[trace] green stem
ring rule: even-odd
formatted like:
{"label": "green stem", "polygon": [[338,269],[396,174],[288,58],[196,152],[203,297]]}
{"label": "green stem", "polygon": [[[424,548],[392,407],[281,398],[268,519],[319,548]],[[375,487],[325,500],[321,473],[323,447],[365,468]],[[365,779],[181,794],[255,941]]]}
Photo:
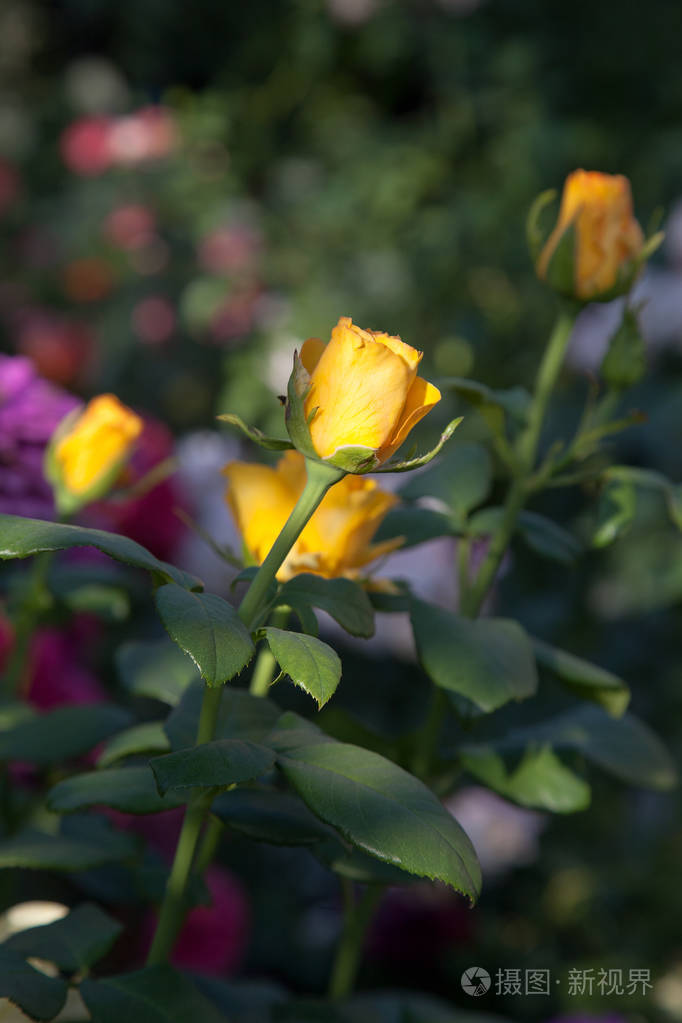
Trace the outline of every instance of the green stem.
{"label": "green stem", "polygon": [[516,526],[519,514],[523,507],[527,496],[529,479],[536,461],[541,432],[550,398],[562,365],[567,345],[574,325],[576,312],[571,306],[563,306],[560,310],[556,323],[545,350],[537,375],[533,401],[530,410],[526,428],[518,442],[519,465],[517,474],[511,483],[504,506],[504,514],[497,531],[493,534],[487,554],[462,606],[462,611],[470,617],[477,617],[493,583]]}
{"label": "green stem", "polygon": [[273,679],[276,666],[276,661],[268,646],[262,646],[259,652],[249,686],[249,691],[253,696],[262,697],[266,696]]}
{"label": "green stem", "polygon": [[532,470],[537,454],[537,450],[549,400],[553,391],[565,356],[566,348],[574,326],[577,310],[571,305],[567,304],[560,308],[556,323],[547,345],[537,374],[533,399],[526,429],[519,442],[519,453],[522,463],[522,469],[527,474]]}
{"label": "green stem", "polygon": [[[307,459],[307,482],[295,507],[270,551],[260,567],[241,603],[238,614],[249,630],[259,614],[278,571],[298,537],[330,487],[345,475],[343,470]],[[157,928],[147,961],[150,966],[167,961],[184,919],[186,908],[185,892],[195,856],[195,852],[204,819],[212,801],[212,793],[201,793],[191,800],[186,811],[174,859],[161,908]],[[220,707],[223,686],[213,687],[205,686],[196,741],[197,746],[214,738]]]}
{"label": "green stem", "polygon": [[[558,376],[575,320],[576,310],[567,305],[561,308],[538,371],[533,399],[526,428],[519,440],[515,457],[516,473],[507,493],[502,520],[492,537],[487,553],[473,583],[468,581],[469,547],[459,538],[458,564],[460,587],[460,613],[471,618],[477,618],[498,572],[500,565],[516,527],[518,517],[528,495],[530,479],[537,456],[541,432],[548,404]],[[422,733],[423,738],[413,762],[413,772],[423,779],[427,779],[431,769],[448,706],[447,696],[441,690],[435,689],[431,709]]]}
{"label": "green stem", "polygon": [[28,583],[21,600],[15,624],[13,649],[6,668],[4,682],[6,695],[14,695],[20,687],[28,664],[31,641],[41,614],[45,607],[49,591],[47,585],[48,574],[55,552],[46,552],[35,556],[29,571]]}
{"label": "green stem", "polygon": [[[249,690],[252,696],[265,697],[274,678],[277,662],[270,649],[267,645],[262,645],[259,651],[251,678]],[[278,608],[273,614],[271,620],[272,627],[282,628],[286,625],[289,615],[288,608]]]}
{"label": "green stem", "polygon": [[185,898],[185,890],[192,866],[196,846],[206,810],[210,804],[211,796],[204,794],[190,802],[185,815],[155,934],[146,965],[158,965],[167,961],[176,937],[182,925],[186,911]]}
{"label": "green stem", "polygon": [[211,863],[215,855],[223,829],[223,824],[216,816],[210,816],[204,832],[200,848],[196,856],[195,867],[195,872],[201,876],[205,870]]}
{"label": "green stem", "polygon": [[420,730],[417,737],[417,746],[412,761],[412,773],[423,781],[428,779],[437,750],[442,724],[447,712],[448,699],[445,693],[441,688],[434,686],[428,715],[424,725]]}
{"label": "green stem", "polygon": [[343,470],[318,462],[307,460],[307,482],[297,504],[265,559],[243,599],[239,609],[239,616],[248,628],[252,624],[266,598],[271,585],[275,580],[277,572],[305,526],[320,503],[330,486],[339,481],[345,474]]}
{"label": "green stem", "polygon": [[354,899],[352,883],[343,878],[345,910],[345,916],[342,934],[337,948],[329,985],[329,998],[338,999],[347,995],[353,990],[363,947],[366,929],[384,889],[384,885],[368,885],[358,901]]}

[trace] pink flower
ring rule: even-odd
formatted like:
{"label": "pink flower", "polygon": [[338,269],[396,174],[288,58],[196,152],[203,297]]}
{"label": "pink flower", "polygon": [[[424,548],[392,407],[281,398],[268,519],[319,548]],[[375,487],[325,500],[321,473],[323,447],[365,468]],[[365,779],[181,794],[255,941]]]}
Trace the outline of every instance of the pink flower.
{"label": "pink flower", "polygon": [[109,145],[113,162],[122,166],[128,166],[166,157],[172,152],[177,143],[177,128],[171,112],[165,108],[149,106],[127,116],[119,118],[113,122],[109,136]]}
{"label": "pink flower", "polygon": [[125,250],[136,250],[148,244],[153,237],[155,228],[155,219],[151,210],[143,204],[130,204],[117,207],[108,216],[104,225],[104,232],[107,238],[116,246]]}
{"label": "pink flower", "polygon": [[111,127],[111,119],[101,116],[86,116],[78,119],[68,126],[62,134],[60,141],[60,151],[65,164],[73,172],[82,176],[96,176],[108,169],[112,163],[112,152],[110,143]]}
{"label": "pink flower", "polygon": [[198,251],[199,262],[208,271],[215,274],[229,273],[251,268],[259,252],[261,244],[260,236],[250,228],[241,224],[241,226],[216,228],[201,240]]}
{"label": "pink flower", "polygon": [[143,342],[154,345],[161,344],[171,337],[175,328],[176,320],[175,310],[166,297],[158,295],[152,295],[138,302],[132,311],[132,321],[134,329]]}
{"label": "pink flower", "polygon": [[30,358],[37,371],[45,378],[61,385],[73,385],[82,379],[92,356],[94,339],[91,329],[84,324],[58,315],[48,310],[37,309],[26,312],[18,319],[16,345],[19,352]]}
{"label": "pink flower", "polygon": [[210,331],[215,341],[222,342],[247,334],[253,327],[256,303],[260,291],[255,287],[241,293],[234,294],[216,310],[211,320]]}
{"label": "pink flower", "polygon": [[65,129],[60,140],[60,148],[63,160],[69,169],[82,176],[97,176],[113,166],[131,166],[168,156],[177,145],[177,127],[170,111],[162,107],[149,106],[122,117],[89,116],[80,118]]}

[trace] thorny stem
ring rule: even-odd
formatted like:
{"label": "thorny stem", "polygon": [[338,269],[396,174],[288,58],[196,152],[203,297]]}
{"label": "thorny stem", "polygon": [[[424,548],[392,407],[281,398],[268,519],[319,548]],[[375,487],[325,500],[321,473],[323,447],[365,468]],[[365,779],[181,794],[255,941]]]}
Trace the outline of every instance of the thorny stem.
{"label": "thorny stem", "polygon": [[[299,500],[253,580],[240,605],[238,614],[247,629],[251,629],[267,599],[269,591],[278,571],[295,542],[330,487],[344,476],[343,470],[307,459],[307,481]],[[187,807],[174,859],[160,911],[157,927],[147,961],[149,965],[165,963],[168,959],[186,914],[186,888],[195,857],[196,848],[203,823],[214,794],[204,792],[195,796]],[[205,686],[196,742],[196,746],[211,741],[215,734],[220,708],[222,686],[213,687]],[[209,863],[202,858],[202,869]]]}

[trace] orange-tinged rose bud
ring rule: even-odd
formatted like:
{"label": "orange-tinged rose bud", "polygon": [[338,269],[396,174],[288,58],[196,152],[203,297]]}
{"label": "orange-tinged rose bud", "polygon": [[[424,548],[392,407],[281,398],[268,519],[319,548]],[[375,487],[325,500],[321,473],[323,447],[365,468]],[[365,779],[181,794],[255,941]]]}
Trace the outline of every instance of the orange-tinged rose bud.
{"label": "orange-tinged rose bud", "polygon": [[92,399],[82,411],[70,416],[58,427],[48,454],[48,475],[55,484],[58,501],[63,510],[70,510],[90,501],[100,499],[110,489],[130,453],[144,426],[142,419],[113,395],[105,394]]}
{"label": "orange-tinged rose bud", "polygon": [[[284,581],[299,573],[308,572],[330,578],[341,576],[353,578],[369,563],[400,546],[401,538],[374,544],[372,540],[385,515],[399,501],[395,496],[382,490],[374,481],[364,477],[349,475],[331,487],[298,539],[278,573],[278,578]],[[305,459],[299,452],[288,451],[273,468],[264,465],[239,462],[229,463],[223,471],[229,482],[226,498],[249,554],[255,562],[262,563],[298,500],[306,481]]]}
{"label": "orange-tinged rose bud", "polygon": [[301,349],[301,363],[310,376],[309,387],[305,394],[304,410],[315,455],[353,473],[361,463],[364,472],[383,463],[400,447],[411,430],[440,400],[440,391],[416,373],[423,354],[395,336],[359,328],[348,317],[341,317],[327,345],[315,338],[307,340]]}
{"label": "orange-tinged rose bud", "polygon": [[561,292],[584,301],[610,298],[627,290],[638,268],[644,245],[643,231],[634,216],[630,183],[626,177],[579,169],[570,174],[565,182],[557,224],[547,240],[537,262],[537,274]]}

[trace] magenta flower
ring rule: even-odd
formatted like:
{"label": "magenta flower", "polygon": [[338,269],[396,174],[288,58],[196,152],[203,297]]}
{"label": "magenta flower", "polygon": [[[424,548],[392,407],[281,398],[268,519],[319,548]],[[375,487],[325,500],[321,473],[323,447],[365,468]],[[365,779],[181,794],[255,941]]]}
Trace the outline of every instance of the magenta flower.
{"label": "magenta flower", "polygon": [[39,630],[34,640],[31,653],[30,685],[27,694],[27,701],[44,712],[60,706],[98,703],[106,699],[106,691],[90,670],[79,662],[78,654],[82,648],[82,639],[76,624],[67,631],[52,627],[46,627]]}
{"label": "magenta flower", "polygon": [[60,138],[60,149],[63,161],[70,170],[81,176],[95,176],[101,174],[111,166],[113,157],[110,144],[111,122],[110,118],[99,116],[81,117],[68,125]]}
{"label": "magenta flower", "polygon": [[55,428],[64,416],[80,403],[77,399],[39,377],[31,361],[24,357],[0,356],[0,512],[42,518],[51,518],[54,513],[52,491],[43,474],[43,457],[46,446]]}

